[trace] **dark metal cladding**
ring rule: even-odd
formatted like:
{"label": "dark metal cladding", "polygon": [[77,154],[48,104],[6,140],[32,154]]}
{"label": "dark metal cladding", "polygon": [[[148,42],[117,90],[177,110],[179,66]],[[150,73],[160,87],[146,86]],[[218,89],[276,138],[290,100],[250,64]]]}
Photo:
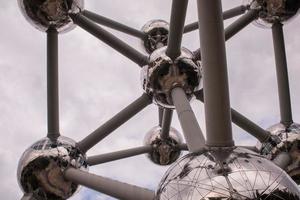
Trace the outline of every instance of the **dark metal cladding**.
{"label": "dark metal cladding", "polygon": [[72,30],[75,26],[72,20],[69,16],[69,13],[77,13],[82,10],[84,5],[83,0],[18,0],[21,10],[26,19],[37,29],[43,31],[47,31],[49,27],[53,27],[59,32],[66,32]]}
{"label": "dark metal cladding", "polygon": [[142,84],[144,91],[149,94],[153,94],[154,102],[162,107],[167,108],[174,108],[170,95],[171,91],[175,85],[183,88],[189,100],[193,97],[193,92],[199,90],[201,83],[201,78],[200,63],[192,60],[193,56],[191,52],[183,47],[181,50],[181,55],[173,61],[165,54],[166,50],[166,46],[153,52],[150,56],[150,64],[143,67],[141,76]]}
{"label": "dark metal cladding", "polygon": [[267,27],[271,28],[270,27],[276,22],[285,23],[292,19],[293,17],[297,15],[300,7],[300,0],[251,0],[250,3],[250,9],[257,9],[261,12],[259,14],[259,18],[256,22],[257,26]]}
{"label": "dark metal cladding", "polygon": [[181,151],[178,146],[181,144],[183,140],[179,132],[175,129],[171,127],[167,138],[163,139],[161,134],[162,128],[158,126],[153,128],[146,134],[146,135],[144,139],[144,144],[146,145],[150,145],[154,148],[152,148],[152,152],[148,154],[149,159],[156,164],[161,165],[167,165],[171,164],[177,160],[180,156],[181,155]]}
{"label": "dark metal cladding", "polygon": [[[280,200],[284,199],[295,200],[300,200],[300,193],[295,183],[290,179],[286,173],[276,166],[270,161],[258,155],[251,151],[242,148],[230,149],[221,148],[219,149],[210,150],[203,153],[196,153],[188,154],[172,165],[162,179],[157,192],[156,200],[209,200]],[[229,152],[228,156],[224,156],[224,152]],[[223,160],[218,158],[223,155]]]}
{"label": "dark metal cladding", "polygon": [[83,170],[87,170],[85,155],[80,152],[75,146],[75,142],[68,138],[61,136],[54,142],[48,138],[45,138],[35,143],[25,151],[20,160],[17,173],[19,184],[25,193],[32,193],[34,197],[40,200],[63,200],[72,196],[78,189],[78,185],[64,179],[63,176],[63,172],[66,168],[71,167]]}

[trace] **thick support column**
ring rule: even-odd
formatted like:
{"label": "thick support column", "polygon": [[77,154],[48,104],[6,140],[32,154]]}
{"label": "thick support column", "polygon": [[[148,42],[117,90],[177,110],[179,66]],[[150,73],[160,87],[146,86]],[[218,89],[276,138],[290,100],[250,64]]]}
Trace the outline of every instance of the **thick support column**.
{"label": "thick support column", "polygon": [[60,136],[59,125],[59,90],[58,63],[58,34],[55,28],[50,28],[47,32],[47,100],[48,128],[48,132],[47,137],[54,141]]}
{"label": "thick support column", "polygon": [[77,14],[75,15],[73,14],[69,16],[71,16],[75,24],[76,24],[82,28],[102,41],[111,47],[137,64],[142,67],[143,66],[147,64],[148,64],[148,56],[146,56],[141,53],[124,42],[110,33],[91,21],[91,20],[81,14]]}
{"label": "thick support column", "polygon": [[205,109],[205,113],[207,136],[207,145],[214,147],[229,147],[234,145],[232,133],[230,107],[228,81],[226,57],[225,44],[224,29],[222,15],[222,9],[221,0],[197,0],[198,4],[198,8],[200,32],[200,43],[203,67]]}
{"label": "thick support column", "polygon": [[[247,9],[247,7],[243,5],[239,6],[238,6],[223,12],[223,20],[229,19],[240,15],[244,13]],[[199,25],[198,20],[197,22],[191,23],[185,26],[184,29],[184,33],[187,33],[198,29],[199,27]]]}
{"label": "thick support column", "polygon": [[65,171],[65,178],[68,180],[95,190],[102,193],[113,197],[118,199],[127,200],[154,200],[155,196],[155,192],[147,189],[113,180],[100,176],[81,171],[73,168],[70,168]]}
{"label": "thick support column", "polygon": [[[235,110],[236,109],[231,108],[231,112],[232,122],[256,138],[262,143],[268,141],[266,140],[270,138],[270,133],[262,128],[240,113]],[[204,103],[203,89],[195,93],[196,98],[202,102]]]}
{"label": "thick support column", "polygon": [[117,114],[112,118],[97,129],[81,141],[78,144],[79,149],[84,152],[85,152],[91,148],[103,139],[120,126],[127,121],[132,117],[143,109],[152,102],[152,99],[146,94],[144,94],[136,100]]}
{"label": "thick support column", "polygon": [[101,155],[91,156],[87,158],[87,164],[91,166],[104,163],[118,160],[130,157],[136,156],[141,154],[150,153],[152,150],[152,146],[143,146],[141,147],[140,147],[124,150],[114,152],[110,153],[103,154]]}
{"label": "thick support column", "polygon": [[285,49],[285,45],[283,32],[282,25],[281,23],[275,23],[272,28],[273,39],[275,58],[277,79],[278,89],[280,108],[281,122],[286,125],[291,125],[289,124],[293,123],[292,117],[292,113],[290,95],[289,82],[287,64],[286,54]]}
{"label": "thick support column", "polygon": [[168,56],[173,60],[180,56],[181,52],[181,44],[186,14],[188,2],[188,0],[173,0],[172,5],[169,34],[167,47],[166,54]]}
{"label": "thick support column", "polygon": [[188,148],[190,152],[198,152],[198,151],[203,149],[205,145],[205,139],[192,109],[184,91],[182,88],[176,87],[171,92],[173,102],[181,125]]}
{"label": "thick support column", "polygon": [[162,122],[162,126],[161,135],[162,139],[167,139],[169,135],[171,123],[173,114],[173,110],[169,109],[164,109]]}
{"label": "thick support column", "polygon": [[162,122],[164,109],[162,107],[158,107],[159,119],[159,126],[161,127],[162,126]]}
{"label": "thick support column", "polygon": [[127,26],[123,24],[118,22],[102,16],[87,10],[82,11],[82,13],[85,17],[86,17],[97,23],[113,29],[120,31],[133,36],[143,39],[145,38],[145,34],[141,31]]}

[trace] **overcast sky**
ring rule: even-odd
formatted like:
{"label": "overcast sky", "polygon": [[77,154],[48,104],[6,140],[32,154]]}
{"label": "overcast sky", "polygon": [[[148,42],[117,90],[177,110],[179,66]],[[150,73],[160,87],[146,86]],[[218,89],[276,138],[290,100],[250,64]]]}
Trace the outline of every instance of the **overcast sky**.
{"label": "overcast sky", "polygon": [[[19,158],[26,148],[39,139],[46,136],[46,35],[32,27],[21,14],[16,0],[0,0],[0,23],[1,27],[0,36],[0,132],[0,154],[2,163],[0,167],[0,176],[2,180],[0,184],[1,199],[10,200],[18,199],[23,195],[17,184],[16,173]],[[140,82],[140,68],[134,63],[81,29],[76,29],[59,37],[60,90],[60,113],[61,133],[78,141],[91,132],[142,94],[142,90]],[[231,105],[236,109],[260,125],[265,128],[279,122],[279,114],[273,50],[270,30],[259,28],[251,24],[226,44],[230,87]],[[171,0],[112,0],[108,1],[86,0],[85,8],[139,29],[148,21],[154,19],[163,19],[169,22]],[[126,159],[90,168],[91,172],[115,179],[155,190],[167,167],[160,167],[150,162],[145,156],[141,155],[134,158]],[[158,124],[157,109],[156,105],[151,105],[118,129],[91,150],[87,155],[92,155],[140,146],[147,131]],[[300,122],[300,98],[299,94],[300,82],[299,76],[300,72],[299,62],[300,40],[300,18],[296,18],[284,27],[289,69],[292,104],[294,120]],[[92,199],[106,200],[111,198],[84,188],[71,199],[75,200]],[[254,145],[256,141],[242,130],[233,125],[235,143],[240,144]],[[183,46],[193,51],[199,47],[198,31],[184,35]],[[205,125],[203,107],[199,102],[193,101],[192,105],[200,124],[205,133]],[[141,40],[113,31],[118,36],[131,45],[142,51]],[[193,22],[197,19],[196,2],[191,0],[188,9],[186,23]],[[241,4],[241,0],[223,0],[224,10]],[[181,131],[176,114],[174,115],[173,126]],[[234,21],[228,20],[226,25]]]}

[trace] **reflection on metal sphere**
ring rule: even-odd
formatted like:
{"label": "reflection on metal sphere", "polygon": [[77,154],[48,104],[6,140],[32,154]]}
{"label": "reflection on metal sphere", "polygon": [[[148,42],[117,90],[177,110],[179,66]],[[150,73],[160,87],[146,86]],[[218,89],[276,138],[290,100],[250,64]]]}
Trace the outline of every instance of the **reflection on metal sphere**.
{"label": "reflection on metal sphere", "polygon": [[51,27],[55,28],[59,32],[66,32],[73,29],[75,26],[72,21],[73,20],[69,17],[69,13],[76,13],[80,12],[83,8],[83,0],[18,0],[19,6],[21,9],[22,13],[25,17],[33,26],[39,30],[43,31],[47,31]]}
{"label": "reflection on metal sphere", "polygon": [[200,85],[201,74],[200,69],[200,63],[192,61],[193,55],[188,49],[182,48],[181,51],[181,55],[173,62],[165,53],[167,47],[163,47],[153,52],[150,56],[150,64],[143,67],[141,77],[142,85],[145,92],[151,95],[153,95],[155,103],[163,107],[168,108],[174,108],[171,98],[170,93],[174,86],[179,86],[184,89],[188,99],[192,98],[195,91],[199,89]]}
{"label": "reflection on metal sphere", "polygon": [[146,36],[142,42],[143,42],[143,45],[146,51],[151,54],[153,51],[164,46],[166,46],[168,41],[169,25],[166,21],[162,20],[152,20],[148,22],[142,27],[142,31],[146,34]]}
{"label": "reflection on metal sphere", "polygon": [[19,162],[17,175],[20,186],[25,193],[34,193],[35,198],[44,200],[48,199],[55,200],[61,200],[66,199],[73,195],[78,189],[78,185],[68,181],[63,178],[63,170],[69,167],[74,167],[78,169],[87,170],[87,166],[85,157],[75,146],[75,142],[68,138],[61,136],[53,143],[49,138],[45,138],[35,143],[24,152]]}
{"label": "reflection on metal sphere", "polygon": [[284,23],[291,19],[292,17],[296,16],[300,7],[300,0],[252,0],[250,4],[250,8],[253,9],[259,9],[260,11],[258,20],[256,20],[256,24],[260,26],[266,27],[270,27],[276,22]]}
{"label": "reflection on metal sphere", "polygon": [[216,157],[222,157],[221,153],[225,150],[208,151],[202,154],[193,153],[185,156],[171,166],[164,176],[157,191],[157,200],[230,200],[280,200],[284,199],[295,200],[300,200],[300,192],[297,186],[285,172],[268,160],[248,150],[240,148],[236,148],[226,157],[220,162],[220,158],[216,159]]}
{"label": "reflection on metal sphere", "polygon": [[148,154],[149,159],[156,164],[161,165],[168,165],[174,162],[178,159],[181,154],[181,152],[179,148],[178,147],[179,144],[182,144],[182,138],[179,132],[174,128],[170,127],[169,137],[165,139],[162,139],[161,134],[161,127],[158,126],[153,128],[146,134],[144,141],[145,146],[146,145],[150,145],[154,148],[152,152]]}
{"label": "reflection on metal sphere", "polygon": [[[289,126],[288,127],[281,123],[279,123],[267,129],[272,135],[278,136],[281,140],[281,142],[276,145],[276,146],[272,148],[270,152],[264,152],[265,154],[267,153],[267,158],[272,160],[282,152],[287,152],[290,156],[292,160],[292,162],[287,166],[285,170],[297,184],[300,184],[300,125],[295,123],[294,123]],[[261,143],[258,143],[258,149],[261,149]]]}

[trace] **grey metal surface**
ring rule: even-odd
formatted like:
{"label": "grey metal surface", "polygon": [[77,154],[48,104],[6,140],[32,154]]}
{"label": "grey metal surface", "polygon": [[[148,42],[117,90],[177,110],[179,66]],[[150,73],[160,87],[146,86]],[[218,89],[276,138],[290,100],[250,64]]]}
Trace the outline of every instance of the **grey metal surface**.
{"label": "grey metal surface", "polygon": [[113,152],[99,155],[91,156],[87,158],[87,162],[89,166],[91,166],[104,163],[122,159],[135,156],[142,154],[149,153],[152,151],[152,147],[149,145],[147,146],[145,146],[133,148],[130,149]]}
{"label": "grey metal surface", "polygon": [[162,126],[162,122],[163,116],[164,108],[160,106],[158,106],[158,110],[159,120],[159,126]]}
{"label": "grey metal surface", "polygon": [[74,169],[75,168],[70,168],[65,171],[64,176],[66,179],[78,184],[82,185],[95,190],[102,193],[109,195],[118,199],[127,200],[154,200],[155,195],[154,191],[153,191],[136,186],[106,178],[104,177]]}
{"label": "grey metal surface", "polygon": [[285,168],[286,170],[286,166],[287,168],[289,164],[290,165],[292,161],[291,155],[289,153],[285,152],[282,152],[276,156],[273,160],[273,163],[280,167],[280,168],[284,170]]}
{"label": "grey metal surface", "polygon": [[227,69],[225,45],[224,31],[222,15],[222,6],[220,0],[209,1],[205,0],[197,0],[198,8],[198,12],[200,28],[200,43],[202,59],[204,96],[205,102],[204,106],[205,108],[205,116],[207,136],[206,145],[216,147],[229,146],[233,146],[234,144],[232,136],[231,117],[229,95],[228,80]]}
{"label": "grey metal surface", "polygon": [[288,72],[286,54],[285,49],[285,45],[283,32],[282,25],[281,23],[275,23],[272,28],[273,41],[275,57],[276,69],[277,80],[278,90],[280,109],[281,122],[289,126],[292,122],[293,124],[292,114],[289,83]]}
{"label": "grey metal surface", "polygon": [[86,17],[97,23],[113,29],[117,30],[142,39],[146,36],[144,32],[141,31],[130,27],[118,22],[113,20],[97,14],[87,10],[83,10],[81,13]]}
{"label": "grey metal surface", "polygon": [[171,121],[172,123],[173,110],[171,109],[164,109],[162,122],[162,126],[161,135],[162,139],[164,139],[168,138],[169,133],[170,129]]}
{"label": "grey metal surface", "polygon": [[79,149],[83,152],[85,152],[91,148],[99,142],[116,129],[131,118],[132,117],[143,109],[148,105],[151,104],[152,100],[147,94],[143,94],[142,96],[137,99],[105,123],[93,132],[78,143],[78,145]]}
{"label": "grey metal surface", "polygon": [[50,28],[47,32],[47,112],[48,118],[47,116],[48,126],[48,131],[47,135],[50,139],[54,141],[57,137],[58,138],[60,134],[59,129],[59,88],[58,55],[58,33],[56,29]]}
{"label": "grey metal surface", "polygon": [[[237,111],[235,109],[231,108],[231,114],[232,122],[259,140],[259,141],[264,142],[270,137],[270,133],[258,125],[253,122]],[[202,102],[204,102],[203,91],[204,90],[200,90],[195,93],[196,98]]]}
{"label": "grey metal surface", "polygon": [[227,40],[229,39],[252,22],[258,17],[259,11],[257,10],[249,10],[247,13],[242,16],[237,20],[226,28],[225,33],[225,40]]}
{"label": "grey metal surface", "polygon": [[187,98],[183,89],[182,88],[176,87],[171,92],[172,99],[180,122],[182,130],[190,152],[196,152],[202,149],[205,145],[205,139],[196,118],[194,113]]}
{"label": "grey metal surface", "polygon": [[188,2],[188,0],[173,0],[172,3],[171,15],[170,22],[170,28],[169,32],[167,48],[166,53],[167,56],[174,60],[181,54],[181,46],[183,31],[185,20]]}
{"label": "grey metal surface", "polygon": [[240,148],[235,149],[226,157],[220,160],[216,155],[222,152],[226,152],[226,148],[221,148],[218,152],[214,151],[210,151],[199,154],[188,154],[171,166],[161,180],[157,193],[157,200],[285,200],[299,200],[300,194],[298,187],[288,176],[285,172],[270,161],[248,150]]}
{"label": "grey metal surface", "polygon": [[[240,15],[244,13],[247,9],[247,7],[243,5],[239,6],[238,6],[223,12],[223,20],[229,19]],[[186,33],[196,30],[199,28],[199,22],[197,21],[198,22],[191,23],[187,25],[184,27],[184,31],[182,32]]]}
{"label": "grey metal surface", "polygon": [[[232,37],[244,28],[258,17],[258,13],[260,13],[256,10],[251,10],[239,18],[225,29],[225,41],[229,40]],[[196,60],[201,60],[201,50],[199,49],[195,51],[194,52],[194,56]]]}
{"label": "grey metal surface", "polygon": [[76,24],[96,37],[102,41],[122,54],[140,66],[145,66],[148,62],[148,57],[144,55],[121,40],[102,28],[86,17],[81,14],[73,14],[69,16],[71,16],[75,24]]}

